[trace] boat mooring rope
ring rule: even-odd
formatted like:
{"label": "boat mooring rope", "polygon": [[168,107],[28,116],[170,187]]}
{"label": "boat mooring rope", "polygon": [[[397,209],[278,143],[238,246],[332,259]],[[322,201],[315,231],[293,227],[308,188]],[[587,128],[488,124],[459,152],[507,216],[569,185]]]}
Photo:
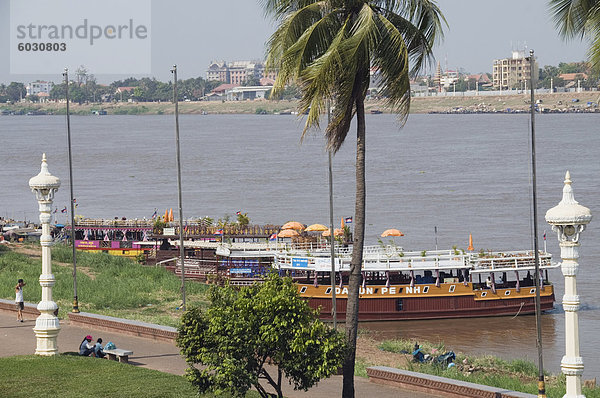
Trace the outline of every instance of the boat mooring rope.
{"label": "boat mooring rope", "polygon": [[524,307],[524,302],[522,302],[518,311],[516,315],[511,318],[512,319],[516,318],[520,313],[522,309],[523,305]]}

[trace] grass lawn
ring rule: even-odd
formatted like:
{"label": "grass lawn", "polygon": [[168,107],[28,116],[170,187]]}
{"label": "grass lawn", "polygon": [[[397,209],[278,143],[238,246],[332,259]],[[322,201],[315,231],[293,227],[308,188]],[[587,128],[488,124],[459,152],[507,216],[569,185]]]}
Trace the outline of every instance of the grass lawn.
{"label": "grass lawn", "polygon": [[[538,372],[536,363],[520,359],[507,361],[493,356],[467,356],[461,353],[456,353],[455,367],[447,369],[443,366],[437,366],[430,363],[412,363],[413,340],[385,340],[377,346],[382,351],[392,353],[405,353],[406,358],[405,365],[400,367],[407,370],[424,373],[485,385],[533,394],[537,394],[537,384]],[[566,388],[564,375],[550,375],[546,374],[546,391],[549,398],[559,398],[563,396]],[[420,346],[424,353],[434,356],[442,354],[448,350],[443,343],[433,344],[424,341]],[[583,388],[583,394],[589,398],[600,398],[600,388]],[[364,359],[358,358],[357,362],[364,368],[374,365],[366,363]]]}
{"label": "grass lawn", "polygon": [[[127,258],[96,253],[87,253],[79,251],[77,255],[77,276],[79,307],[81,311],[131,319],[171,326],[177,326],[181,314],[178,308],[181,302],[180,289],[180,278],[161,267],[145,267]],[[30,244],[26,245],[15,245],[8,249],[0,245],[0,297],[6,299],[14,299],[14,289],[17,279],[22,278],[27,284],[24,290],[25,301],[35,303],[41,301],[41,287],[38,281],[41,270],[41,249],[39,245]],[[53,289],[53,298],[59,307],[59,317],[64,319],[72,307],[73,295],[72,262],[72,248],[62,245],[57,245],[52,248],[52,270],[57,282]],[[205,294],[209,286],[189,280],[186,284],[186,299],[188,305],[204,307],[208,305]]]}
{"label": "grass lawn", "polygon": [[13,397],[59,397],[63,398],[82,397],[195,397],[197,393],[189,382],[183,377],[112,361],[64,354],[55,357],[23,356],[0,358],[0,396]]}

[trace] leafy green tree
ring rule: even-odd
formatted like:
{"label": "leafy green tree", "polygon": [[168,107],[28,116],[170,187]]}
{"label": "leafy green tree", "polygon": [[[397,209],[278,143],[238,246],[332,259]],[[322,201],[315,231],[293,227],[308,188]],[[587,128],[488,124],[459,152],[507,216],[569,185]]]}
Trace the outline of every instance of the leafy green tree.
{"label": "leafy green tree", "polygon": [[240,226],[246,226],[250,223],[250,219],[247,214],[248,213],[244,213],[238,212],[237,215],[237,221]]}
{"label": "leafy green tree", "polygon": [[260,86],[260,80],[257,76],[253,75],[249,75],[242,84],[242,86]]}
{"label": "leafy green tree", "polygon": [[399,114],[403,123],[408,116],[410,101],[410,81],[432,55],[432,48],[437,38],[441,36],[444,19],[437,5],[432,0],[353,0],[349,1],[331,0],[263,0],[265,10],[277,21],[278,26],[268,43],[267,68],[280,70],[272,93],[276,98],[291,80],[299,85],[302,95],[299,105],[301,113],[309,112],[302,137],[310,128],[318,127],[328,99],[333,103],[333,115],[325,133],[328,151],[337,152],[345,140],[353,117],[357,116],[356,173],[356,193],[353,246],[346,314],[346,334],[349,350],[343,369],[344,380],[343,397],[354,397],[354,373],[358,324],[358,308],[365,224],[365,203],[366,195],[365,172],[366,131],[364,102],[369,84],[371,68],[378,68],[382,89],[387,95],[388,105]]}
{"label": "leafy green tree", "polygon": [[19,101],[26,96],[26,89],[24,84],[19,82],[12,82],[6,87],[5,91],[6,95],[10,101],[15,102]]}
{"label": "leafy green tree", "polygon": [[[343,335],[323,324],[317,315],[299,295],[296,287],[290,278],[282,278],[273,272],[263,283],[239,289],[229,286],[221,287],[213,286],[210,290],[211,306],[204,312],[197,308],[191,309],[182,316],[177,343],[190,366],[185,374],[199,392],[228,392],[235,396],[243,396],[253,386],[263,398],[270,396],[259,380],[264,379],[282,398],[282,377],[286,377],[295,389],[307,390],[320,380],[334,374],[344,360],[346,350]],[[202,370],[195,368],[195,364],[204,365]]]}
{"label": "leafy green tree", "polygon": [[588,73],[589,69],[589,67],[587,63],[583,62],[575,62],[567,63],[561,62],[558,66],[559,73]]}
{"label": "leafy green tree", "polygon": [[83,87],[76,85],[70,85],[69,88],[69,95],[70,101],[75,102],[81,105],[82,103],[86,101],[86,95],[84,87]]}
{"label": "leafy green tree", "polygon": [[65,92],[66,88],[65,87],[65,83],[60,83],[62,84],[58,84],[54,85],[50,92],[50,99],[54,100],[58,100],[65,99]]}
{"label": "leafy green tree", "polygon": [[584,38],[590,40],[591,44],[588,53],[592,68],[597,75],[600,70],[600,29],[597,28],[600,26],[600,0],[550,0],[549,5],[559,32],[565,39]]}

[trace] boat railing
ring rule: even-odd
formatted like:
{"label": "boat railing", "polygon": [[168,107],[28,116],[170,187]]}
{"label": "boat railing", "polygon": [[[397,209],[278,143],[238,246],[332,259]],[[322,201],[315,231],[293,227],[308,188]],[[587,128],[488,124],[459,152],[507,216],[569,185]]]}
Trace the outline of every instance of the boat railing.
{"label": "boat railing", "polygon": [[[452,251],[434,251],[428,254],[423,252],[400,252],[387,250],[378,246],[373,246],[363,252],[363,271],[395,271],[445,269],[471,268],[467,255],[456,254]],[[298,251],[287,253],[277,253],[276,262],[279,268],[290,269],[301,269],[321,271],[330,270],[332,264],[328,252],[306,254]],[[351,252],[346,255],[340,255],[335,257],[335,266],[337,271],[346,271],[350,270]]]}
{"label": "boat railing", "polygon": [[[528,269],[530,270],[535,268],[535,257],[533,252],[498,252],[481,256],[476,254],[471,256],[471,261],[475,272],[508,271],[522,269]],[[540,252],[539,257],[539,264],[542,269],[556,268],[558,265],[551,262],[551,254]]]}
{"label": "boat railing", "polygon": [[147,220],[129,219],[125,220],[111,219],[81,219],[75,223],[76,228],[81,227],[144,227],[149,228],[153,227],[154,222],[151,220]]}

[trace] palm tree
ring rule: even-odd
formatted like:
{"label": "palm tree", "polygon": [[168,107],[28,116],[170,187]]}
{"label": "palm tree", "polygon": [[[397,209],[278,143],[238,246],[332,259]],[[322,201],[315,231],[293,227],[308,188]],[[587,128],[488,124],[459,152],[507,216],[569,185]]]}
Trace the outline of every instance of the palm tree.
{"label": "palm tree", "polygon": [[278,96],[289,82],[297,82],[302,94],[299,106],[301,113],[309,112],[302,138],[310,128],[318,128],[327,100],[331,99],[334,106],[332,118],[326,129],[327,148],[334,153],[338,151],[346,138],[353,116],[357,116],[356,191],[354,237],[346,315],[346,336],[350,350],[343,369],[344,378],[343,397],[354,397],[353,379],[358,323],[358,297],[360,284],[365,223],[365,111],[364,104],[372,70],[377,72],[381,87],[387,96],[389,107],[399,114],[402,124],[407,119],[410,103],[410,87],[409,78],[417,73],[431,57],[433,44],[442,34],[442,24],[446,22],[434,0],[263,0],[266,12],[274,17],[279,26],[268,42],[267,68],[279,71],[272,95]]}
{"label": "palm tree", "polygon": [[591,43],[588,53],[592,68],[597,72],[600,71],[600,0],[550,0],[549,4],[557,27],[560,33],[564,38],[571,39],[578,37],[590,39]]}

